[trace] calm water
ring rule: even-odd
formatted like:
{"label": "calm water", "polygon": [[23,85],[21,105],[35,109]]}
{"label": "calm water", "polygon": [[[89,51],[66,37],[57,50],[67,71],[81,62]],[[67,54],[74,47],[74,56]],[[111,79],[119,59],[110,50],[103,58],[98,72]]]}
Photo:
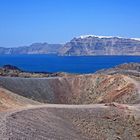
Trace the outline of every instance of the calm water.
{"label": "calm water", "polygon": [[131,62],[140,62],[140,56],[82,56],[78,57],[74,56],[69,57],[63,56],[45,55],[4,55],[0,55],[0,66],[7,64],[15,65],[16,66],[24,70],[30,71],[47,72],[62,72],[81,73],[91,73],[101,69],[109,68],[119,64]]}

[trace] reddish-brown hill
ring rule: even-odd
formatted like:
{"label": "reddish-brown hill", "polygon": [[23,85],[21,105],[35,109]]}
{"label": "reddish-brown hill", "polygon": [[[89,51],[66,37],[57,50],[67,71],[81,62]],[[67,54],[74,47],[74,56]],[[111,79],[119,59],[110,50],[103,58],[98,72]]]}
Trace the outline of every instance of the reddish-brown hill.
{"label": "reddish-brown hill", "polygon": [[127,76],[126,76],[119,74],[112,75],[96,74],[91,74],[87,75],[80,75],[70,76],[51,78],[0,78],[0,85],[5,88],[15,93],[28,98],[45,103],[69,104],[85,104],[104,103],[109,102],[128,103],[130,104],[135,103],[139,103],[140,101],[140,91],[138,87],[140,86],[139,82]]}

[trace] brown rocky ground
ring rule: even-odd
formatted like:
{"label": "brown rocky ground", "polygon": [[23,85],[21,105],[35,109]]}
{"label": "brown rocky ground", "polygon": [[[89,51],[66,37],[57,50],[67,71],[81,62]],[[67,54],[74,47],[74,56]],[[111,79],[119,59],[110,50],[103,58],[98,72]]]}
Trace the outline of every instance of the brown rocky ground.
{"label": "brown rocky ground", "polygon": [[[78,75],[63,75],[62,77],[44,78],[30,78],[0,77],[0,140],[140,140],[140,88],[139,65],[135,64],[130,66],[126,64],[113,69],[98,72],[98,74]],[[42,104],[35,101],[39,101],[45,103],[52,103],[50,104]],[[67,105],[72,104],[74,105]]]}
{"label": "brown rocky ground", "polygon": [[26,107],[34,105],[39,105],[40,103],[29,99],[18,95],[13,93],[12,92],[2,88],[0,88],[0,111],[5,111],[9,110],[7,111],[11,110],[16,109],[23,107]]}
{"label": "brown rocky ground", "polygon": [[118,73],[116,74],[121,74],[126,75],[130,77],[135,78],[137,79],[137,77],[139,81],[140,79],[140,63],[128,63],[130,64],[125,63],[127,64],[122,64],[117,66],[113,68],[101,70],[97,71],[96,74],[107,74],[112,75]]}
{"label": "brown rocky ground", "polygon": [[36,107],[32,107],[15,111],[8,112],[4,114],[2,114],[1,119],[0,135],[1,139],[20,140],[49,140],[47,139],[54,140],[140,140],[140,106],[131,106],[113,103],[109,104],[105,104],[87,105],[44,105]]}
{"label": "brown rocky ground", "polygon": [[73,75],[71,74],[70,74],[62,72],[55,73],[45,72],[30,72],[22,70],[15,66],[9,65],[5,65],[2,67],[0,67],[0,76],[7,77],[13,77],[28,78],[37,78],[52,77],[57,77],[57,76],[61,77],[67,75]]}
{"label": "brown rocky ground", "polygon": [[131,104],[136,103],[140,103],[140,92],[138,87],[140,87],[139,82],[127,76],[119,74],[112,75],[96,74],[91,74],[87,75],[80,75],[51,78],[18,78],[6,78],[1,77],[0,80],[0,84],[2,87],[12,91],[13,92],[22,96],[41,102],[45,103],[66,104],[84,104],[103,103],[110,102],[127,103]]}

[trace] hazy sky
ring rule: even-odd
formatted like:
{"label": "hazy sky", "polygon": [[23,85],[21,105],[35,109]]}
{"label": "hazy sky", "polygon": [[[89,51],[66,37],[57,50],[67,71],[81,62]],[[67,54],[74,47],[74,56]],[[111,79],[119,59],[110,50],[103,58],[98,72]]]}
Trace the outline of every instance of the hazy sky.
{"label": "hazy sky", "polygon": [[109,35],[127,37],[140,37],[140,0],[0,0],[0,46],[7,47],[13,47],[25,45],[28,45],[35,42],[61,43],[64,43],[72,39],[73,37],[85,34],[105,35]]}

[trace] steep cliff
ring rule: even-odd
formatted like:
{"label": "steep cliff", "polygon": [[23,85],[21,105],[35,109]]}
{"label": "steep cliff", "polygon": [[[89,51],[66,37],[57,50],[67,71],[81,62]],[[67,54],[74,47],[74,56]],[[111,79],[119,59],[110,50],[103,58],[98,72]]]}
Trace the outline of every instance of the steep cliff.
{"label": "steep cliff", "polygon": [[118,37],[104,36],[100,36],[86,35],[88,36],[83,36],[75,38],[65,44],[57,44],[39,43],[35,43],[31,45],[27,46],[12,48],[8,48],[0,47],[0,54],[53,54],[69,56],[76,55],[74,56],[89,55],[140,55],[140,39],[124,38]]}
{"label": "steep cliff", "polygon": [[60,51],[60,55],[64,55],[69,56],[74,55],[78,56],[83,55],[140,55],[140,40],[126,38],[116,37],[112,37],[96,36],[88,35],[90,36],[86,36],[78,37],[73,39],[69,42],[64,45],[64,46]]}

